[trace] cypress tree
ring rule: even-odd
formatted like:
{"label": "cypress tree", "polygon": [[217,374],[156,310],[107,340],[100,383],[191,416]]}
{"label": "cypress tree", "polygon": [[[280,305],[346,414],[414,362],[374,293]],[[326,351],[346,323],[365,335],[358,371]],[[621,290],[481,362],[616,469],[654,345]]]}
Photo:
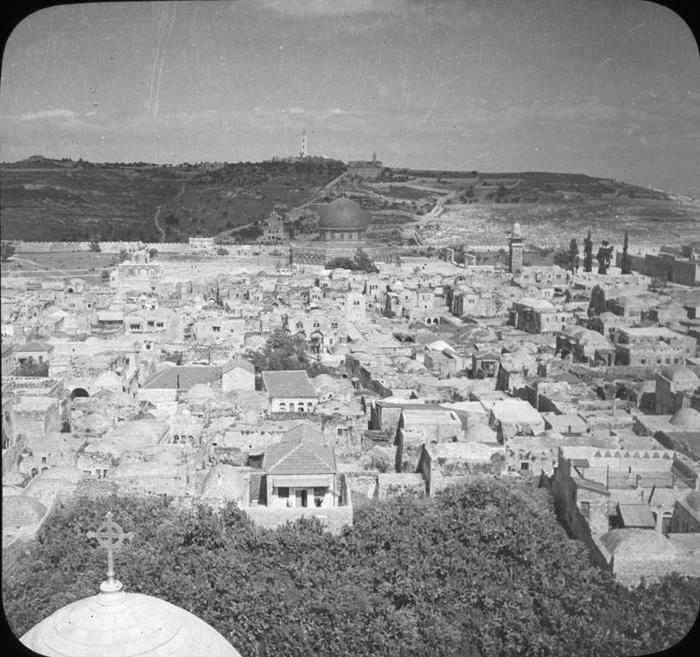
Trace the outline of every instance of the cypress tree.
{"label": "cypress tree", "polygon": [[622,274],[631,274],[631,265],[628,250],[628,231],[625,231],[623,249],[621,267]]}
{"label": "cypress tree", "polygon": [[589,273],[592,271],[593,257],[593,245],[591,237],[591,232],[589,228],[586,238],[584,240],[584,271]]}

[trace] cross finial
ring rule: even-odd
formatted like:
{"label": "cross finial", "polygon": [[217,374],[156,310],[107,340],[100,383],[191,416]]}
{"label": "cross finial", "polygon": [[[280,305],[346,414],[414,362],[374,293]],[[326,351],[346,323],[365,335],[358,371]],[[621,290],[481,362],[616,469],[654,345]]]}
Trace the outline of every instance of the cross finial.
{"label": "cross finial", "polygon": [[125,540],[133,538],[133,532],[124,532],[122,528],[114,521],[112,511],[106,512],[106,518],[99,526],[96,531],[92,531],[87,534],[88,538],[95,538],[99,546],[107,549],[108,563],[107,576],[107,580],[101,584],[100,589],[104,592],[111,592],[121,590],[122,585],[114,576],[114,550],[119,549]]}

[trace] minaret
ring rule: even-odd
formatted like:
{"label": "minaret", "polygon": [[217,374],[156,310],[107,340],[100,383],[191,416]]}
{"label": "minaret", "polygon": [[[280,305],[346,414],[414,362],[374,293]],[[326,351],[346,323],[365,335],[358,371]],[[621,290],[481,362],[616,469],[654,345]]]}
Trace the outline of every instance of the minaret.
{"label": "minaret", "polygon": [[523,265],[523,261],[524,241],[521,235],[520,226],[516,221],[513,226],[509,243],[509,273],[516,275],[522,271]]}
{"label": "minaret", "polygon": [[307,157],[308,153],[307,133],[305,129],[303,129],[301,134],[300,145],[300,157],[303,158]]}

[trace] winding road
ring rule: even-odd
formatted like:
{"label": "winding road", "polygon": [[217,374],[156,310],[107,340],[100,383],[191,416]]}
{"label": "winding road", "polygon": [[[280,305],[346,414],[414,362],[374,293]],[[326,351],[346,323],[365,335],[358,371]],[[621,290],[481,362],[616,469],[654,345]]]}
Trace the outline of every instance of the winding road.
{"label": "winding road", "polygon": [[161,226],[159,222],[159,217],[161,210],[162,205],[158,205],[154,217],[154,224],[156,228],[160,234],[160,242],[164,242],[166,236],[165,232]]}

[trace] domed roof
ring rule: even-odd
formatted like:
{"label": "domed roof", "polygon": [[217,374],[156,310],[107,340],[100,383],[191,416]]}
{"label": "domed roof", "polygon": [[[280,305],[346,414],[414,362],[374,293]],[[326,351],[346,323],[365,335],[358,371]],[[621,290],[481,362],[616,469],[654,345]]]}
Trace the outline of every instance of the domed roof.
{"label": "domed roof", "polygon": [[38,523],[47,511],[47,507],[38,500],[25,494],[11,496],[3,500],[2,509],[2,522],[4,528],[22,527]]}
{"label": "domed roof", "polygon": [[119,591],[102,591],[97,595],[82,599],[61,608],[33,627],[21,637],[21,642],[33,651],[48,657],[94,657],[121,656],[155,657],[167,654],[171,657],[241,657],[226,639],[209,625],[191,613],[165,601],[143,594]]}
{"label": "domed roof", "polygon": [[700,379],[692,370],[680,365],[663,368],[663,376],[674,383],[682,385],[690,385],[695,386],[700,385]]}
{"label": "domed roof", "polygon": [[670,557],[677,553],[675,547],[665,536],[652,529],[623,528],[612,530],[603,535],[600,539],[610,553],[625,560],[631,560],[664,557]]}
{"label": "domed roof", "polygon": [[95,379],[94,386],[95,389],[105,389],[115,391],[122,391],[122,382],[120,377],[113,371],[104,371]]}
{"label": "domed roof", "polygon": [[700,492],[695,490],[691,490],[687,495],[685,499],[686,504],[698,514],[700,514]]}
{"label": "domed roof", "polygon": [[319,226],[319,230],[344,231],[362,231],[366,230],[370,222],[370,217],[368,212],[362,209],[358,203],[347,198],[339,198],[319,208],[320,219]]}
{"label": "domed roof", "polygon": [[211,399],[215,397],[215,393],[209,385],[202,383],[198,383],[193,386],[187,393],[187,398],[190,400],[200,400]]}
{"label": "domed roof", "polygon": [[691,429],[700,430],[700,412],[692,408],[687,407],[678,409],[669,422],[676,427],[681,427]]}

